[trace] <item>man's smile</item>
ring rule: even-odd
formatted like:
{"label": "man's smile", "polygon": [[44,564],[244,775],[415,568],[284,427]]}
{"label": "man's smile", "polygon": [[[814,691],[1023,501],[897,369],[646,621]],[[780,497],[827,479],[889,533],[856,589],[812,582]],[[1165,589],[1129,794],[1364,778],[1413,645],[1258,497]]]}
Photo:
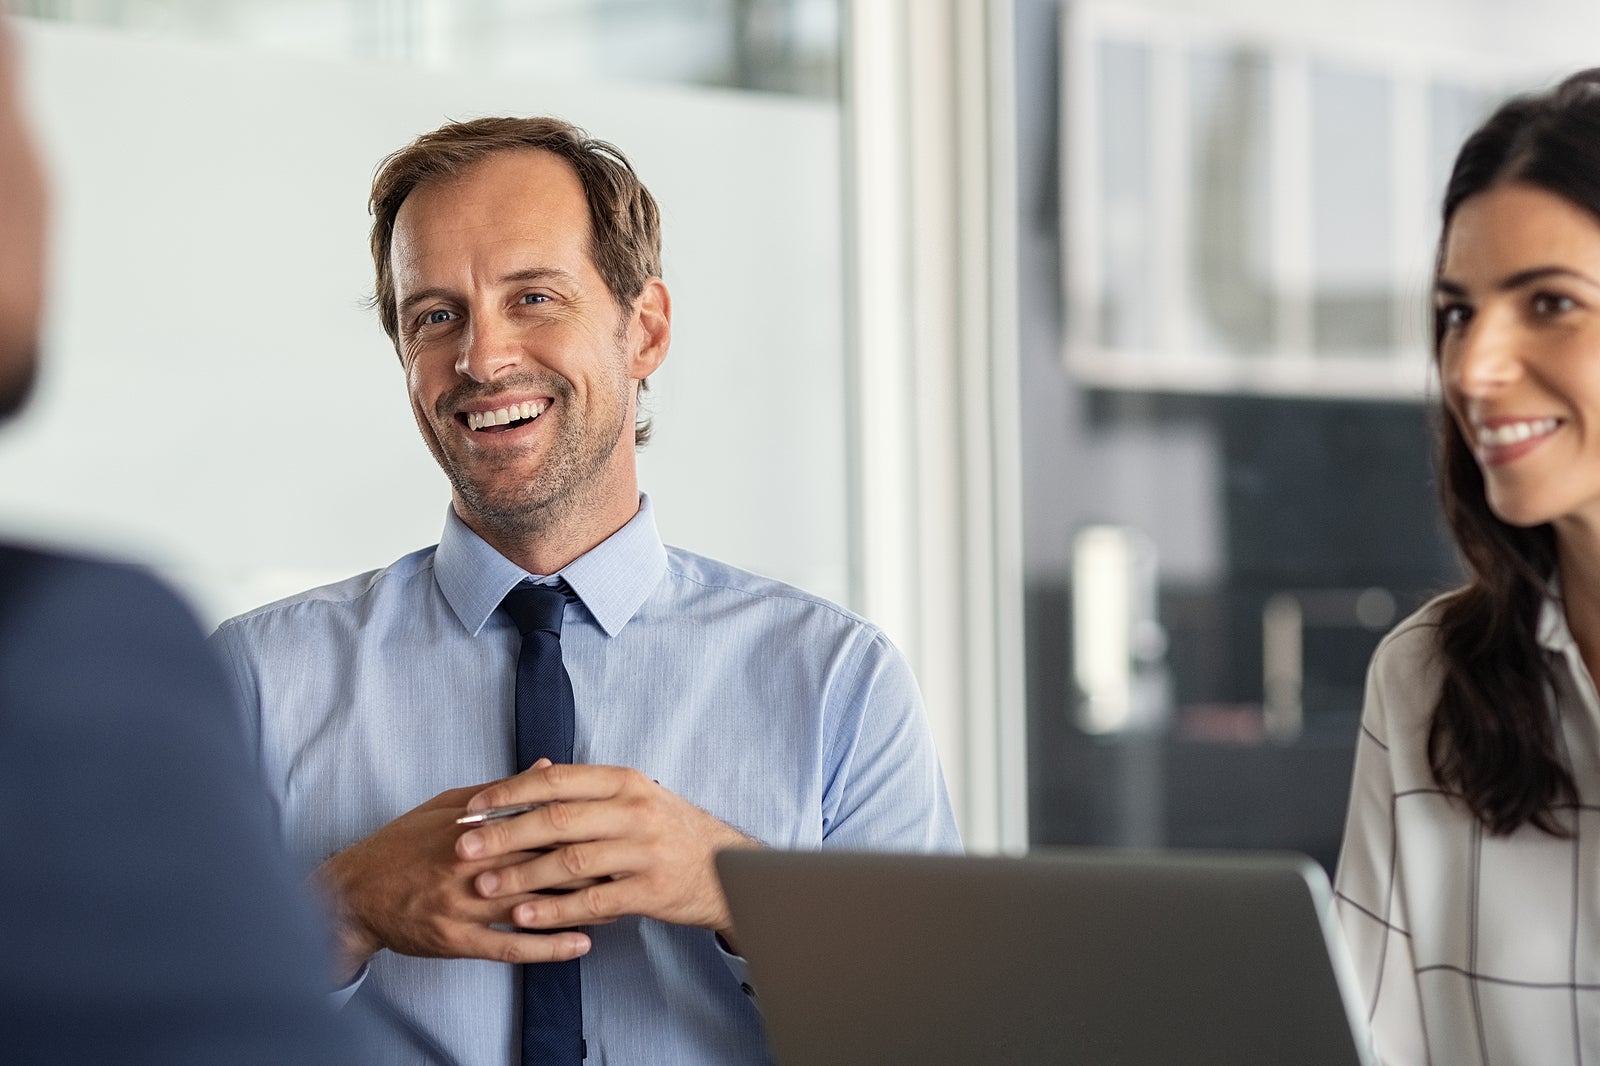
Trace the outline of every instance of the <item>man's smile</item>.
{"label": "man's smile", "polygon": [[509,428],[514,428],[538,418],[550,405],[549,399],[517,403],[487,411],[460,412],[456,417],[466,425],[468,429],[477,432],[494,432]]}

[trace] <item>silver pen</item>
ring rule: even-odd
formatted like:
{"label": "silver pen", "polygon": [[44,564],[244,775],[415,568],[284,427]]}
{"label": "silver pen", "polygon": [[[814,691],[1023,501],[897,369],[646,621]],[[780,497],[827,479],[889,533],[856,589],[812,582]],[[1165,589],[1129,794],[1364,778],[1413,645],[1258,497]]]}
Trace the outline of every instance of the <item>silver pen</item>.
{"label": "silver pen", "polygon": [[456,819],[455,823],[459,825],[476,825],[491,821],[513,817],[536,809],[545,805],[541,802],[534,802],[487,809],[479,812],[467,814]]}

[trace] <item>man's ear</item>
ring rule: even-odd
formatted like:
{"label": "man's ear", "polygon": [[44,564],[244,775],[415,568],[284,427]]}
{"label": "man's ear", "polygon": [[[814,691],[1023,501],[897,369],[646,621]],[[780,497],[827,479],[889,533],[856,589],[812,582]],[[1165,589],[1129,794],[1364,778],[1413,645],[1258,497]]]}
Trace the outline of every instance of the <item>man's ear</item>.
{"label": "man's ear", "polygon": [[630,362],[630,377],[642,381],[657,369],[666,357],[671,337],[671,297],[661,278],[650,278],[634,302],[632,331],[635,345]]}

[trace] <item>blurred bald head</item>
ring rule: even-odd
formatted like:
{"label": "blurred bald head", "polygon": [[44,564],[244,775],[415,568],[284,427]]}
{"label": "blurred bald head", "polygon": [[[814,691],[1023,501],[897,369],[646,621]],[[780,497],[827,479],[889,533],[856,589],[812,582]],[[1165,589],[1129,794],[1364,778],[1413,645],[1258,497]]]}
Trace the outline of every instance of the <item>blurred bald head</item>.
{"label": "blurred bald head", "polygon": [[43,304],[46,199],[41,169],[19,100],[15,33],[5,19],[0,21],[0,418],[14,413],[25,402],[35,375]]}

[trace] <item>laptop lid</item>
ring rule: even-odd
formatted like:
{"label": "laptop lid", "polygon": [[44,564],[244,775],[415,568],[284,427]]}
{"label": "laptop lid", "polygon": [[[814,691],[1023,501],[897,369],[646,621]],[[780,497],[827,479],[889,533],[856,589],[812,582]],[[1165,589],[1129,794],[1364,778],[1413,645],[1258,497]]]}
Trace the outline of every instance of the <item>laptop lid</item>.
{"label": "laptop lid", "polygon": [[1018,858],[730,850],[717,858],[740,948],[748,959],[773,1050],[781,1066],[861,1064],[1080,1063],[1104,1066],[1291,1064],[1298,1066],[1362,1066],[1373,1061],[1333,917],[1328,882],[1319,866],[1299,855],[1084,850],[1042,851]]}

